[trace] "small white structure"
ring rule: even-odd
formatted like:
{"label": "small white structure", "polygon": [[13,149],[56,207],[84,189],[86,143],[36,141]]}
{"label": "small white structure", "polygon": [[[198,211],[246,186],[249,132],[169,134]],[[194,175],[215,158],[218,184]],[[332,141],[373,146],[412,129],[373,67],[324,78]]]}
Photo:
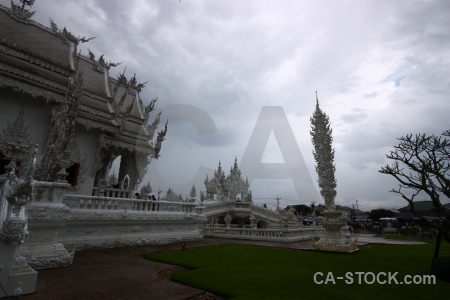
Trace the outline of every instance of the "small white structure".
{"label": "small white structure", "polygon": [[253,201],[248,181],[243,179],[236,158],[228,176],[223,171],[220,162],[211,179],[207,177],[205,181],[206,193],[205,206],[203,213],[208,220],[204,230],[204,236],[211,237],[241,239],[283,242],[291,242],[315,239],[324,235],[324,229],[320,226],[303,226],[301,220],[295,213],[293,208],[283,210],[278,207],[276,211],[271,210],[254,204]]}

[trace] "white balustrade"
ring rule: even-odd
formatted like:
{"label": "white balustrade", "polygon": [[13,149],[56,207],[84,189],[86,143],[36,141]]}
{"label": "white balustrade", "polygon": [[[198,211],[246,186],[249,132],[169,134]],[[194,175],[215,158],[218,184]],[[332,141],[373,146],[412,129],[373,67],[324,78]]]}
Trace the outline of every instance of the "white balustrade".
{"label": "white balustrade", "polygon": [[101,196],[117,198],[130,198],[130,190],[111,188],[93,187],[92,197],[93,196]]}
{"label": "white balustrade", "polygon": [[197,204],[193,203],[179,202],[161,201],[140,199],[122,198],[110,197],[88,196],[65,194],[62,202],[69,208],[104,210],[125,210],[151,212],[169,212],[192,213],[196,213]]}
{"label": "white balustrade", "polygon": [[323,235],[323,227],[290,227],[286,228],[281,226],[271,227],[266,229],[250,228],[244,228],[224,227],[223,224],[217,224],[211,227],[206,225],[204,231],[204,236],[210,237],[231,238],[241,239],[260,240],[284,242],[289,242],[313,239],[322,235]]}

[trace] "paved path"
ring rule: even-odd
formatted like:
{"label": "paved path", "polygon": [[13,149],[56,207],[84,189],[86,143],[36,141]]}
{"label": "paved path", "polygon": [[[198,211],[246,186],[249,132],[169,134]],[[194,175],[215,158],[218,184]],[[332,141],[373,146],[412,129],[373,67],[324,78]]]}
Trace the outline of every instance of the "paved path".
{"label": "paved path", "polygon": [[358,244],[358,245],[367,244],[379,244],[400,245],[422,245],[427,243],[415,241],[397,240],[385,239],[384,237],[380,237],[375,234],[360,234],[355,236],[357,238]]}
{"label": "paved path", "polygon": [[[157,278],[158,272],[174,267],[166,264],[141,259],[145,254],[166,251],[181,250],[181,244],[155,245],[141,247],[77,251],[72,266],[65,268],[48,269],[39,271],[35,294],[21,296],[25,300],[52,299],[58,300],[99,299],[142,299],[169,300],[202,299],[204,291],[166,280]],[[186,243],[186,248],[213,246],[235,243],[304,250],[312,250],[312,241],[306,241],[290,243],[284,243],[208,238],[195,242]],[[371,235],[358,235],[358,244],[374,243],[395,244],[414,244],[410,242],[388,240]]]}

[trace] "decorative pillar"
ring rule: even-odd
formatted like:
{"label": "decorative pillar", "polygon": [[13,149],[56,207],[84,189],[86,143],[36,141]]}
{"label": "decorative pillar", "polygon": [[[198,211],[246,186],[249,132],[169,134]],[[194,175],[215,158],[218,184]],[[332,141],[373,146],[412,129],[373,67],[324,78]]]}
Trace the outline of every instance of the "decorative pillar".
{"label": "decorative pillar", "polygon": [[5,213],[1,215],[0,222],[0,283],[2,287],[0,290],[0,298],[11,296],[17,296],[34,292],[37,279],[37,272],[28,265],[26,259],[16,253],[18,247],[24,240],[28,232],[27,216],[24,206],[30,202],[33,191],[34,164],[35,159],[30,169],[31,176],[28,177],[26,182],[21,179],[16,177],[16,165],[14,160],[8,165],[9,173],[3,184],[1,189],[0,206]]}
{"label": "decorative pillar", "polygon": [[[118,176],[119,188],[123,189],[124,187],[124,182],[125,178],[129,171],[130,158],[130,154],[128,151],[124,151],[121,155],[121,159],[120,163],[119,172]],[[131,182],[127,183],[130,184],[130,183]]]}
{"label": "decorative pillar", "polygon": [[62,244],[58,242],[59,230],[64,224],[70,214],[70,210],[63,204],[64,196],[70,186],[67,182],[58,181],[56,182],[49,182],[35,181],[37,191],[28,207],[28,212],[29,234],[24,243],[19,247],[18,252],[21,256],[25,257],[29,265],[36,269],[40,269],[71,266],[74,253],[67,250]]}
{"label": "decorative pillar", "polygon": [[352,252],[358,250],[356,241],[346,237],[341,234],[342,227],[346,225],[348,218],[342,215],[342,212],[336,210],[334,199],[336,195],[336,187],[334,155],[334,150],[332,147],[332,131],[328,116],[320,109],[316,91],[316,109],[311,119],[311,136],[314,149],[313,153],[316,164],[316,169],[318,177],[320,192],[325,201],[325,210],[321,213],[324,217],[320,224],[326,229],[325,235],[312,245],[318,250],[338,252]]}
{"label": "decorative pillar", "polygon": [[225,224],[226,224],[226,228],[230,228],[230,225],[233,218],[229,213],[227,213],[224,218]]}

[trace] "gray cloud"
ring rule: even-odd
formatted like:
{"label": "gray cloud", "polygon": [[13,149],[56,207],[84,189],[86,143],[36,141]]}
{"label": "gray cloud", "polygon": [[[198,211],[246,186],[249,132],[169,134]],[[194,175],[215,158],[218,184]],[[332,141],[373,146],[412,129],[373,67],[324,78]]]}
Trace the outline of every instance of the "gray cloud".
{"label": "gray cloud", "polygon": [[361,122],[366,119],[368,115],[361,109],[356,108],[352,110],[352,113],[342,115],[341,118],[344,122],[353,124]]}

